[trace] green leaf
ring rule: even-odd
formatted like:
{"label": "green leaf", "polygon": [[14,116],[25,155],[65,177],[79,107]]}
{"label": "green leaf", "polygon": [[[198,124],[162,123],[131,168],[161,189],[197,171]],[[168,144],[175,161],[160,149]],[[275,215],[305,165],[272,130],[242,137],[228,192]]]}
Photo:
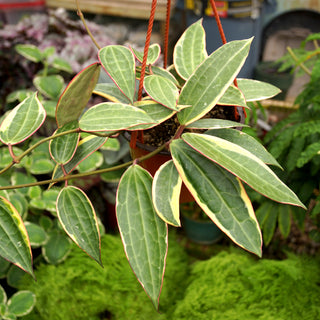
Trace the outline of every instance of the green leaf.
{"label": "green leaf", "polygon": [[238,130],[228,129],[216,129],[214,130],[210,130],[206,132],[206,134],[215,136],[233,143],[247,150],[253,154],[265,163],[276,166],[281,168],[280,164],[277,161],[265,148],[264,146],[251,136],[243,132]]}
{"label": "green leaf", "polygon": [[113,102],[117,102],[124,103],[126,104],[130,102],[129,100],[114,83],[98,83],[95,88],[93,92],[93,93],[103,97]]}
{"label": "green leaf", "polygon": [[160,76],[154,75],[150,75],[152,76],[147,76],[144,80],[144,88],[148,95],[155,101],[161,104],[170,109],[177,111],[180,109],[176,107],[179,94],[178,88],[176,86],[173,82],[167,79]]}
{"label": "green leaf", "polygon": [[41,62],[42,60],[42,55],[41,50],[36,47],[36,46],[29,44],[19,44],[15,46],[16,51],[27,59],[36,63]]}
{"label": "green leaf", "polygon": [[220,138],[203,134],[185,133],[182,137],[190,146],[211,160],[215,162],[237,176],[258,192],[271,199],[279,202],[284,203],[305,207],[292,190],[291,190],[276,176],[272,170],[268,167],[258,158],[250,152],[236,144]]}
{"label": "green leaf", "polygon": [[65,60],[59,57],[55,57],[52,63],[52,66],[57,69],[60,70],[70,73],[74,72],[73,71],[72,68],[69,63]]}
{"label": "green leaf", "polygon": [[30,244],[33,248],[37,248],[46,243],[47,239],[47,237],[46,233],[43,228],[36,224],[28,221],[26,221],[25,224],[26,229],[29,236]]}
{"label": "green leaf", "polygon": [[281,90],[273,85],[272,85],[268,83],[256,80],[248,79],[237,79],[238,87],[242,92],[247,102],[254,101],[258,101],[271,98],[281,92]]}
{"label": "green leaf", "polygon": [[94,209],[89,199],[81,189],[69,185],[61,190],[57,200],[57,214],[60,222],[66,232],[73,241],[90,256],[102,266],[100,251],[101,247],[98,223]]}
{"label": "green leaf", "polygon": [[48,174],[52,172],[54,168],[55,167],[54,162],[49,159],[46,158],[48,154],[43,154],[42,152],[39,152],[35,153],[30,157],[31,163],[29,170],[31,174],[38,175],[44,174]]}
{"label": "green leaf", "polygon": [[20,268],[27,272],[31,275],[33,275],[32,264],[32,255],[29,241],[26,229],[20,216],[16,209],[12,205],[11,203],[2,197],[0,197],[0,244],[1,242],[0,251],[0,255],[4,258],[8,260],[16,265]]}
{"label": "green leaf", "polygon": [[191,105],[192,107],[183,110],[179,112],[178,117],[180,123],[186,125],[201,118],[216,105],[225,92],[232,83],[243,65],[249,52],[249,50],[252,39],[232,41],[224,45],[212,53],[194,72],[188,79],[180,93],[178,104],[183,105]]}
{"label": "green leaf", "polygon": [[135,94],[135,61],[133,53],[127,48],[123,46],[117,45],[109,45],[99,50],[99,59],[103,67],[115,83],[123,93],[127,97],[131,103],[133,103]]}
{"label": "green leaf", "polygon": [[261,256],[261,248],[262,242],[260,229],[257,221],[250,201],[241,182],[233,175],[219,166],[215,164],[179,139],[174,141],[170,144],[170,148],[174,163],[183,181],[201,208],[217,226],[237,244],[249,251]]}
{"label": "green leaf", "polygon": [[[146,100],[142,100],[144,101],[139,101],[135,102],[134,106],[137,107],[147,113],[153,120],[155,122],[153,126],[156,126],[161,123],[172,117],[176,112],[154,101]],[[150,128],[150,124],[146,125],[134,126],[135,130],[138,130]]]}
{"label": "green leaf", "polygon": [[5,291],[1,285],[0,286],[0,304],[5,304],[7,301],[7,296]]}
{"label": "green leaf", "polygon": [[73,121],[78,120],[89,100],[98,80],[100,72],[100,67],[99,63],[94,63],[78,73],[72,80],[62,94],[57,105],[56,110],[56,118],[58,127],[64,126],[63,125]]}
{"label": "green leaf", "polygon": [[289,235],[291,227],[291,216],[290,207],[287,205],[278,205],[278,224],[281,234],[285,237],[283,238],[287,238]]}
{"label": "green leaf", "polygon": [[[8,148],[3,147],[1,148],[0,149],[0,168],[4,168],[10,164],[12,163],[12,156],[11,156]],[[17,147],[13,147],[13,153],[17,156],[21,155],[23,152],[23,150]]]}
{"label": "green leaf", "polygon": [[234,106],[247,107],[245,96],[243,94],[239,89],[232,85],[226,90],[226,91],[223,95],[219,100],[217,104],[221,105]]}
{"label": "green leaf", "polygon": [[8,311],[18,317],[21,317],[26,315],[30,313],[35,305],[36,301],[36,297],[35,294],[30,291],[25,290],[21,290],[14,294],[8,301]]}
{"label": "green leaf", "polygon": [[[159,44],[153,44],[149,46],[147,60],[147,65],[154,64],[159,58],[161,49]],[[144,52],[140,52],[132,47],[131,48],[131,49],[137,59],[141,64],[143,61]]]}
{"label": "green leaf", "polygon": [[167,228],[165,223],[157,215],[152,204],[152,197],[151,193],[152,187],[152,177],[148,172],[137,165],[133,165],[126,170],[119,183],[117,194],[116,209],[119,228],[125,251],[132,269],[146,292],[150,297],[155,307],[158,307],[164,272],[167,249]]}
{"label": "green leaf", "polygon": [[96,151],[96,152],[93,153],[88,157],[81,162],[79,164],[77,168],[80,173],[88,172],[92,171],[96,169],[102,165],[104,160],[101,152]]}
{"label": "green leaf", "polygon": [[179,213],[180,210],[179,205],[179,197],[181,189],[182,181],[174,165],[172,160],[165,163],[156,171],[153,182],[152,187],[152,198],[155,210],[160,218],[167,223],[176,226],[181,226],[180,220]]}
{"label": "green leaf", "polygon": [[183,34],[175,45],[173,57],[174,63],[175,68],[177,72],[183,79],[187,79],[201,63],[205,60],[207,56],[205,38],[205,31],[202,25],[202,19],[196,22],[189,27]]}
{"label": "green leaf", "polygon": [[69,254],[71,250],[72,246],[72,244],[69,238],[64,234],[57,230],[52,230],[48,235],[48,240],[45,245],[42,246],[42,253],[44,258],[48,263],[53,264],[57,264],[65,260]]}
{"label": "green leaf", "polygon": [[8,199],[11,203],[14,206],[21,217],[23,219],[25,219],[27,217],[28,211],[28,201],[25,195],[21,194],[22,193],[15,191],[17,192],[11,193],[10,192],[10,196]]}
{"label": "green leaf", "polygon": [[90,132],[99,131],[110,131],[129,130],[139,125],[144,124],[153,124],[154,120],[150,117],[142,110],[131,105],[118,103],[107,102],[105,103],[101,103],[89,109],[81,118],[79,123],[81,130]]}
{"label": "green leaf", "polygon": [[[51,140],[49,148],[50,148],[50,152],[51,156],[56,162],[60,164],[64,164],[70,161],[76,151],[77,146],[80,138],[80,132],[76,133],[72,133]],[[55,131],[54,135],[74,129],[78,128],[79,125],[77,121],[74,121],[64,125]]]}
{"label": "green leaf", "polygon": [[1,124],[0,129],[0,139],[3,143],[12,145],[17,144],[23,141],[37,131],[44,121],[46,116],[45,111],[38,98],[36,92],[33,95],[27,98],[23,101],[10,112],[5,118]]}
{"label": "green leaf", "polygon": [[215,130],[223,128],[242,127],[247,125],[238,122],[227,120],[221,119],[205,118],[204,119],[200,119],[194,122],[190,123],[187,127],[189,129],[211,129]]}
{"label": "green leaf", "polygon": [[[271,241],[275,231],[278,217],[277,206],[279,205],[275,203],[271,203],[264,209],[268,209],[264,215],[264,220],[262,229],[263,231],[263,236],[264,244],[267,246]],[[257,214],[258,216],[258,212],[257,210]]]}
{"label": "green leaf", "polygon": [[[79,164],[79,163],[85,159],[98,149],[105,143],[108,138],[104,137],[101,137],[90,135],[80,141],[78,145],[77,149],[72,159],[65,165],[64,164],[64,169],[67,174],[71,173]],[[54,170],[53,178],[55,179],[63,176],[64,174],[61,168],[62,167],[57,167],[55,171]]]}
{"label": "green leaf", "polygon": [[21,284],[21,280],[26,276],[26,273],[21,269],[14,265],[11,265],[7,274],[7,282],[10,287],[18,289],[19,288],[19,284]]}
{"label": "green leaf", "polygon": [[147,70],[152,74],[155,75],[161,76],[169,80],[175,84],[175,85],[179,86],[179,83],[175,77],[167,70],[157,66],[149,66]]}
{"label": "green leaf", "polygon": [[53,100],[58,99],[62,92],[63,92],[64,86],[65,85],[63,77],[59,75],[51,75],[47,76],[37,76],[33,79],[33,83],[36,88],[44,95],[48,98],[53,99]]}

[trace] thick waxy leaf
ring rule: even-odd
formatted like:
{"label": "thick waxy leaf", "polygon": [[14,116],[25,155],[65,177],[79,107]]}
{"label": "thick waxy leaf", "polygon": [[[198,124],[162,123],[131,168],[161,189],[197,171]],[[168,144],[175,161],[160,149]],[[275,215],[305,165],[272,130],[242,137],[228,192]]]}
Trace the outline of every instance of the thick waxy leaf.
{"label": "thick waxy leaf", "polygon": [[17,292],[8,300],[8,312],[18,317],[21,317],[30,313],[35,305],[36,301],[36,297],[35,294],[30,291],[25,290],[21,290]]}
{"label": "thick waxy leaf", "polygon": [[179,85],[179,83],[176,78],[172,75],[172,73],[167,70],[157,66],[151,66],[153,67],[149,67],[149,71],[151,74],[161,76],[171,81],[176,85]]}
{"label": "thick waxy leaf", "polygon": [[4,258],[10,261],[16,265],[30,274],[33,275],[32,264],[32,256],[31,249],[26,229],[20,216],[16,209],[15,209],[11,203],[2,197],[0,197],[0,244],[1,242],[0,251],[0,255]]}
{"label": "thick waxy leaf", "polygon": [[3,143],[8,144],[15,144],[19,143],[23,141],[33,134],[41,126],[45,119],[46,113],[37,96],[35,92],[33,95],[27,98],[23,101],[11,111],[1,124],[0,129],[0,139]]}
{"label": "thick waxy leaf", "polygon": [[51,75],[47,76],[38,76],[33,79],[33,83],[34,85],[42,94],[51,99],[58,99],[62,92],[63,92],[64,86],[64,80],[62,76],[58,75]]}
{"label": "thick waxy leaf", "polygon": [[232,41],[224,45],[212,53],[194,72],[188,79],[181,91],[178,103],[182,105],[191,105],[192,107],[181,111],[178,115],[178,118],[181,124],[188,124],[203,117],[220,99],[231,84],[243,65],[248,54],[252,39]]}
{"label": "thick waxy leaf", "polygon": [[[147,65],[154,64],[158,59],[160,55],[161,50],[159,44],[153,44],[149,46],[147,60]],[[131,49],[136,57],[141,64],[143,61],[144,52],[140,52],[131,47]]]}
{"label": "thick waxy leaf", "polygon": [[123,46],[117,45],[110,45],[103,48],[99,51],[99,58],[101,63],[103,67],[115,83],[123,93],[127,97],[131,103],[133,103],[135,94],[135,61],[133,53],[127,48]]}
{"label": "thick waxy leaf", "polygon": [[57,200],[57,214],[61,224],[66,232],[72,240],[90,256],[100,264],[102,265],[100,251],[101,247],[99,230],[97,218],[93,207],[89,199],[81,189],[69,185],[61,190]]}
{"label": "thick waxy leaf", "polygon": [[207,56],[205,40],[205,33],[204,29],[202,25],[202,20],[200,20],[190,26],[183,34],[175,46],[173,55],[174,63],[175,68],[178,73],[183,79],[187,79],[194,71],[205,59]]}
{"label": "thick waxy leaf", "polygon": [[[70,173],[79,165],[79,163],[88,157],[105,143],[108,138],[104,137],[101,137],[90,135],[79,142],[77,149],[73,157],[64,167],[65,172],[69,174]],[[63,176],[64,175],[62,170],[61,167],[57,167],[57,168],[54,173],[53,178],[58,178]]]}
{"label": "thick waxy leaf", "polygon": [[250,79],[237,79],[239,89],[241,90],[247,102],[253,101],[257,101],[271,98],[281,92],[281,90],[273,85],[272,85],[268,83]]}
{"label": "thick waxy leaf", "polygon": [[19,44],[15,46],[16,51],[23,56],[29,60],[38,63],[36,62],[40,62],[42,59],[42,55],[41,50],[34,45],[28,44]]}
{"label": "thick waxy leaf", "polygon": [[260,256],[262,242],[260,229],[257,221],[255,217],[251,203],[240,181],[233,175],[208,159],[189,146],[180,139],[172,141],[170,148],[174,163],[178,170],[183,181],[194,197],[197,203],[216,225],[236,243],[240,246]]}
{"label": "thick waxy leaf", "polygon": [[129,103],[129,100],[120,90],[114,83],[98,83],[95,88],[93,92],[94,93],[103,97],[113,102],[128,103]]}
{"label": "thick waxy leaf", "polygon": [[205,156],[223,167],[237,176],[258,192],[271,199],[282,203],[286,203],[299,206],[304,207],[303,203],[298,198],[274,173],[271,169],[252,153],[234,143],[228,141],[217,137],[203,134],[194,134],[187,133],[183,135],[183,139],[193,148]]}
{"label": "thick waxy leaf", "polygon": [[159,103],[170,109],[177,111],[179,110],[177,107],[177,101],[179,94],[178,88],[176,86],[173,82],[164,77],[155,75],[152,75],[145,78],[144,83],[144,88],[149,96],[154,100]]}
{"label": "thick waxy leaf", "polygon": [[118,187],[116,209],[119,228],[127,257],[132,268],[138,279],[156,307],[158,306],[160,293],[163,279],[167,246],[167,228],[165,222],[158,217],[152,205],[152,197],[151,193],[152,187],[152,177],[148,172],[137,165],[128,168],[121,179]]}
{"label": "thick waxy leaf", "polygon": [[176,168],[174,165],[172,159],[164,164],[156,171],[153,182],[152,187],[152,198],[155,210],[161,219],[167,223],[176,226],[181,226],[179,214],[180,212],[179,203],[179,197],[181,189],[182,181]]}
{"label": "thick waxy leaf", "polygon": [[264,162],[271,165],[277,166],[281,168],[280,164],[277,161],[264,147],[264,146],[251,136],[245,133],[238,130],[222,129],[216,130],[210,130],[205,133],[211,135],[227,140],[240,146],[247,150]]}
{"label": "thick waxy leaf", "polygon": [[142,110],[133,106],[127,104],[115,103],[107,102],[96,105],[88,110],[81,118],[79,123],[82,130],[90,132],[99,131],[117,131],[126,129],[129,130],[136,126],[143,124],[155,124],[154,120],[150,117]]}
{"label": "thick waxy leaf", "polygon": [[59,128],[60,127],[72,121],[78,120],[89,100],[98,80],[100,72],[100,67],[99,63],[94,63],[81,71],[74,77],[62,94],[57,105],[56,110],[56,120]]}
{"label": "thick waxy leaf", "polygon": [[219,100],[218,103],[219,105],[238,106],[243,107],[247,107],[245,96],[243,94],[239,89],[232,85],[226,90],[226,91],[223,95]]}
{"label": "thick waxy leaf", "polygon": [[[170,118],[176,113],[175,111],[165,107],[162,105],[154,101],[149,100],[145,100],[143,101],[136,101],[134,105],[139,108],[146,112],[154,121],[155,122],[154,126],[155,126],[161,123]],[[135,130],[138,130],[150,128],[150,124],[146,125],[134,126]]]}
{"label": "thick waxy leaf", "polygon": [[[80,132],[76,133],[73,133],[62,136],[55,139],[51,140],[50,145],[50,152],[51,156],[56,162],[60,164],[64,164],[70,161],[74,154],[76,150],[80,136]],[[54,134],[58,134],[64,132],[74,129],[76,129],[79,125],[77,121],[74,121],[67,124],[56,130]]]}
{"label": "thick waxy leaf", "polygon": [[204,118],[206,119],[201,119],[194,122],[188,125],[187,128],[192,129],[211,129],[216,130],[214,129],[228,128],[237,127],[248,126],[246,125],[238,122],[227,120],[220,119]]}

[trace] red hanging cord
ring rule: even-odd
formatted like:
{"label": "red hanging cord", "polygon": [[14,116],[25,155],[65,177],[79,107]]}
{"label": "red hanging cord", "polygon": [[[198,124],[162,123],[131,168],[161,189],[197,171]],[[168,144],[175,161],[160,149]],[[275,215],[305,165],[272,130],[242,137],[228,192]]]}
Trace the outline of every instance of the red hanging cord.
{"label": "red hanging cord", "polygon": [[[210,3],[213,10],[214,15],[222,41],[223,44],[226,44],[227,42],[223,28],[221,22],[218,12],[215,2],[215,0],[210,0]],[[237,109],[235,106],[235,118],[238,119],[239,119],[239,114]],[[235,77],[234,81],[234,85],[237,87],[238,87],[237,80]],[[243,108],[244,113],[245,117],[247,116],[245,108]]]}
{"label": "red hanging cord", "polygon": [[142,63],[140,79],[138,95],[139,102],[142,98],[143,83],[144,81],[146,67],[148,52],[150,44],[151,37],[156,8],[157,2],[157,0],[153,0],[152,3],[149,21],[146,39],[144,50],[143,62]]}
{"label": "red hanging cord", "polygon": [[[148,51],[149,49],[154,20],[156,7],[157,3],[157,0],[153,0],[152,2],[147,33],[146,38],[146,40],[144,48],[144,53],[142,65],[141,70],[139,86],[138,95],[138,100],[139,102],[142,98],[143,84],[144,80],[147,61]],[[131,149],[136,148],[136,143],[138,139],[138,135],[139,133],[139,138],[143,143],[143,132],[141,131],[133,131],[131,135],[130,144]]]}
{"label": "red hanging cord", "polygon": [[163,66],[165,70],[167,68],[168,56],[168,46],[169,32],[170,24],[171,0],[167,0],[166,17],[165,31],[164,40],[164,57]]}

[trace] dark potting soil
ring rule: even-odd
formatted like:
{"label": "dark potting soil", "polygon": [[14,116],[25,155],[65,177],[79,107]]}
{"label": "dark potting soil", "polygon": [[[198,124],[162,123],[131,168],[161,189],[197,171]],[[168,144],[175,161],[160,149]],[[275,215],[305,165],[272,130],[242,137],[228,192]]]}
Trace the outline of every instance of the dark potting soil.
{"label": "dark potting soil", "polygon": [[[175,134],[179,126],[179,121],[178,123],[177,117],[173,117],[159,125],[155,127],[144,131],[144,139],[143,143],[150,146],[157,147],[161,146],[172,138]],[[236,121],[234,107],[230,106],[224,106],[216,105],[211,111],[204,116],[204,118],[212,118],[228,120]]]}

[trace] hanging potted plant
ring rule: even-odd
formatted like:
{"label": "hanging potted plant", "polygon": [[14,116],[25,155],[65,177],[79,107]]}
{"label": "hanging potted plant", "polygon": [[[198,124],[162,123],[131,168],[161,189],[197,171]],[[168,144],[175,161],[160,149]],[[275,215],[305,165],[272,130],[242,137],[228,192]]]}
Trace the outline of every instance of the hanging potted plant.
{"label": "hanging potted plant", "polygon": [[[49,154],[57,163],[52,179],[28,184],[7,186],[0,189],[20,188],[43,184],[65,183],[57,199],[57,215],[62,226],[71,239],[100,264],[100,239],[98,225],[93,206],[84,192],[76,187],[67,185],[69,180],[90,175],[126,169],[121,175],[116,197],[116,210],[117,220],[125,251],[133,271],[156,307],[158,307],[168,247],[168,225],[180,226],[179,204],[181,187],[183,183],[202,210],[226,235],[242,248],[261,256],[261,232],[250,201],[245,191],[243,182],[272,200],[304,207],[297,197],[273,172],[266,164],[278,165],[274,158],[254,139],[234,128],[240,127],[237,107],[246,108],[246,102],[267,98],[278,93],[278,89],[268,84],[246,79],[235,80],[247,57],[252,39],[241,40],[227,43],[210,55],[206,53],[205,35],[201,19],[188,28],[175,45],[172,66],[160,68],[154,65],[160,52],[160,45],[149,46],[156,0],[153,0],[148,34],[144,54],[123,46],[111,45],[99,49],[99,61],[79,72],[63,92],[56,106],[56,120],[58,129],[49,137],[44,138],[17,156],[13,148],[34,134],[42,124],[46,115],[36,93],[24,100],[5,117],[0,127],[0,140],[7,145],[13,162],[0,172],[6,172],[28,155],[43,142],[51,140]],[[127,132],[131,134],[131,146],[134,151],[137,142],[149,143],[159,137],[157,129],[173,132],[156,144],[156,149],[129,162],[99,170],[77,174],[71,174],[81,161],[104,144],[109,137]],[[27,233],[19,213],[9,200],[0,197],[0,255],[32,274],[32,254]],[[139,164],[162,152],[167,151],[170,156],[152,175]],[[84,110],[92,92],[105,96],[110,100]],[[211,112],[221,106],[234,115],[233,120],[211,118]],[[108,73],[113,83],[97,84],[100,71]],[[83,139],[78,138],[82,131],[91,134]],[[140,88],[136,95],[136,83]]]}

